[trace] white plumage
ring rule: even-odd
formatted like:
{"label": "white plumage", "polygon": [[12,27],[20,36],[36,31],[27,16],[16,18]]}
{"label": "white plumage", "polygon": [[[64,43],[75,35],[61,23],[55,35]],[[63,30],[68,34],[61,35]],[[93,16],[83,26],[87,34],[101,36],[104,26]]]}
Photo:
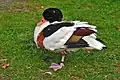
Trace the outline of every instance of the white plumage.
{"label": "white plumage", "polygon": [[37,46],[38,46],[37,39],[39,35],[45,27],[47,27],[50,23],[48,21],[46,22],[45,23],[41,25],[42,24],[37,24],[36,28],[35,26],[34,35],[34,41],[36,45]]}
{"label": "white plumage", "polygon": [[[96,32],[97,32],[96,27],[97,26],[90,25],[86,22],[72,21],[76,24],[74,26],[68,27],[63,27],[58,30],[48,37],[45,37],[44,41],[43,39],[43,44],[45,48],[49,50],[53,50],[62,48],[66,48],[66,46],[64,45],[67,41],[72,35],[76,29],[76,28],[80,27],[84,27],[82,28],[86,27]],[[89,45],[90,47],[100,50],[104,47],[106,46],[100,42],[96,40],[96,35],[94,34],[96,33],[92,34],[88,36],[84,36],[82,39],[86,41]],[[42,28],[43,30],[43,25],[41,26]],[[53,22],[56,23],[58,22]],[[58,23],[60,23],[59,21]]]}
{"label": "white plumage", "polygon": [[70,28],[66,27],[63,27],[61,28],[51,35],[52,36],[47,37],[43,40],[43,44],[46,49],[54,50],[57,49],[61,48],[65,48],[65,45],[64,45],[67,41],[72,35],[73,33],[76,29],[73,27],[68,27]]}
{"label": "white plumage", "polygon": [[[89,45],[89,46],[95,49],[102,50],[104,46],[105,48],[106,46],[104,44],[96,40],[95,36],[93,33],[91,37],[91,34],[90,36],[86,36],[81,39],[85,40]],[[94,37],[92,36],[94,35]]]}

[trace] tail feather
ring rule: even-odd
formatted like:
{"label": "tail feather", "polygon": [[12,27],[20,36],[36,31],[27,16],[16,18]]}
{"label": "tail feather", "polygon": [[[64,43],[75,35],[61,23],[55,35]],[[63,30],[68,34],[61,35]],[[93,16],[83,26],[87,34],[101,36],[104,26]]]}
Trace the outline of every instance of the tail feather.
{"label": "tail feather", "polygon": [[89,45],[89,46],[99,50],[101,50],[106,47],[102,42],[103,41],[97,38],[96,39],[90,36],[86,36],[81,39],[85,40]]}

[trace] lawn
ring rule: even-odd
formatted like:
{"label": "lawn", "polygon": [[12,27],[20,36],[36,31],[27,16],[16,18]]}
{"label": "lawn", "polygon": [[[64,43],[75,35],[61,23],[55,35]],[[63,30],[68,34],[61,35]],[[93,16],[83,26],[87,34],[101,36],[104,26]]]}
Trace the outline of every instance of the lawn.
{"label": "lawn", "polygon": [[[0,68],[0,80],[120,80],[120,26],[120,1],[118,0],[20,0],[16,1],[15,1],[7,7],[5,8],[0,10],[0,66],[5,63],[9,63],[9,67],[5,69]],[[101,51],[93,50],[90,54],[81,49],[77,52],[72,52],[67,55],[65,62],[65,67],[57,72],[54,72],[48,68],[52,62],[59,62],[61,56],[59,54],[44,50],[36,48],[36,47],[33,41],[33,32],[37,22],[41,19],[41,15],[45,8],[49,8],[50,7],[56,7],[62,10],[62,11],[64,15],[64,20],[70,20],[68,21],[75,20],[86,21],[90,23],[91,24],[96,25],[99,32],[99,33],[98,37],[105,41],[105,43],[109,49]],[[44,73],[48,71],[52,72],[52,76]]]}

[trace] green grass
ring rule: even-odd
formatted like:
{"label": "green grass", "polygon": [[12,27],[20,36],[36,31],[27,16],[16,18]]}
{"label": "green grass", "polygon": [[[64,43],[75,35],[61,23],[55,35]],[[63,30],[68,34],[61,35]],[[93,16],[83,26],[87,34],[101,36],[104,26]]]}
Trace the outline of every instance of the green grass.
{"label": "green grass", "polygon": [[[6,69],[4,70],[0,68],[0,79],[4,78],[7,80],[61,80],[119,80],[120,78],[120,24],[120,1],[118,0],[28,0],[30,1],[15,2],[7,9],[1,10],[0,13],[0,60],[5,59],[9,59],[6,61],[0,61],[0,64],[8,63],[11,65]],[[49,8],[47,7],[56,7],[62,10],[62,11],[64,15],[64,20],[76,20],[85,21],[89,22],[89,23],[97,26],[98,30],[100,33],[99,37],[103,40],[104,40],[108,48],[107,50],[101,51],[94,50],[91,54],[86,53],[85,51],[80,49],[78,52],[73,52],[69,53],[67,57],[65,62],[65,66],[63,69],[56,72],[52,72],[49,68],[50,64],[53,62],[59,62],[60,58],[60,55],[52,52],[39,49],[37,49],[33,41],[33,31],[36,24],[40,19],[42,17],[41,15],[45,8]],[[53,75],[46,75],[44,72],[47,71],[51,71]],[[45,6],[42,9],[41,6]]]}

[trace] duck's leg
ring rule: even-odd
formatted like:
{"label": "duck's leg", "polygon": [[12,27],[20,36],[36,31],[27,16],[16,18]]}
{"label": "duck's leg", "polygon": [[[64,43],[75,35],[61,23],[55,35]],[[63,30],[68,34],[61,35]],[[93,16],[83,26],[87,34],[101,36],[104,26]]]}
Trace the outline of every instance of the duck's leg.
{"label": "duck's leg", "polygon": [[64,66],[65,55],[62,55],[61,61],[60,64],[63,68]]}
{"label": "duck's leg", "polygon": [[60,54],[65,55],[67,54],[67,50],[65,49],[63,49],[59,51]]}
{"label": "duck's leg", "polygon": [[52,69],[55,71],[56,71],[62,68],[63,67],[64,67],[65,54],[67,54],[66,51],[62,51],[61,55],[62,53],[62,56],[60,64],[52,63],[50,67]]}
{"label": "duck's leg", "polygon": [[64,49],[60,51],[61,56],[62,54],[61,62],[60,63],[61,67],[64,67],[65,56],[67,55],[68,51],[65,49]]}
{"label": "duck's leg", "polygon": [[51,64],[50,68],[54,70],[52,71],[56,71],[62,68],[63,66],[64,68],[64,63],[65,55],[62,55],[62,58],[60,64],[54,63]]}
{"label": "duck's leg", "polygon": [[63,68],[64,66],[65,55],[67,54],[67,50],[65,49],[59,53],[63,54],[62,55],[62,56],[60,64]]}

